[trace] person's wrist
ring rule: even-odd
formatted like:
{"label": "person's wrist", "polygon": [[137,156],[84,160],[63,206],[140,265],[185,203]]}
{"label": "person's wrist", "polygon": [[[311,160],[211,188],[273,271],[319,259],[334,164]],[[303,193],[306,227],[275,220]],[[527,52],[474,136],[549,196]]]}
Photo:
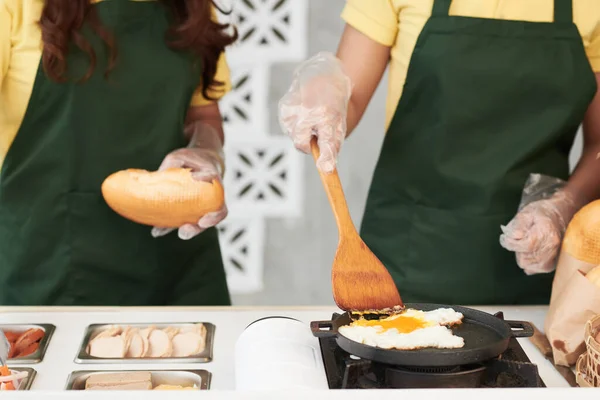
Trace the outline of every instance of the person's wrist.
{"label": "person's wrist", "polygon": [[223,179],[225,170],[224,154],[222,150],[215,150],[209,149],[211,150],[203,150],[206,152],[206,156],[211,160],[213,165],[215,168],[220,179]]}
{"label": "person's wrist", "polygon": [[558,220],[558,226],[561,236],[564,234],[570,221],[581,206],[579,204],[577,198],[568,191],[560,190],[554,194],[551,198],[547,200],[550,206],[550,211],[555,214],[555,218]]}

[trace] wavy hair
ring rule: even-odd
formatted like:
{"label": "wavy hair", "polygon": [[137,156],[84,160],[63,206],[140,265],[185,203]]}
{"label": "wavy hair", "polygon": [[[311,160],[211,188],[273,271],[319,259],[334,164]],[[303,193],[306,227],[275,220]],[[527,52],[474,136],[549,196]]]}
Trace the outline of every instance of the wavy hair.
{"label": "wavy hair", "polygon": [[[97,62],[97,56],[93,48],[81,33],[81,29],[87,24],[102,40],[109,50],[109,57],[106,75],[115,67],[117,60],[117,44],[112,33],[103,26],[90,0],[45,0],[40,23],[43,44],[42,63],[45,73],[52,79],[58,82],[66,81],[68,49],[72,43],[89,57],[90,65],[82,79],[83,82],[92,76]],[[205,98],[211,99],[210,91],[222,86],[223,82],[215,80],[218,61],[225,48],[235,42],[238,36],[235,28],[230,32],[230,25],[217,22],[214,17],[214,10],[228,14],[211,0],[157,0],[165,5],[174,17],[174,22],[167,32],[165,39],[169,46],[175,50],[188,51],[201,59],[203,67],[202,76],[202,92]]]}

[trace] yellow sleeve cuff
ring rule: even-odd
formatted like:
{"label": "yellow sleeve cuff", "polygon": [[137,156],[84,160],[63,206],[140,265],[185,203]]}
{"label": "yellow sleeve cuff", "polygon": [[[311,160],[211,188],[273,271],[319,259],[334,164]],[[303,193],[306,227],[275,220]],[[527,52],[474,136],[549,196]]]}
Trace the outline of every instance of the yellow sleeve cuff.
{"label": "yellow sleeve cuff", "polygon": [[398,29],[389,27],[382,24],[374,18],[374,16],[367,15],[364,11],[359,9],[354,5],[348,2],[345,6],[341,15],[341,18],[347,23],[371,39],[385,46],[391,47],[395,42]]}
{"label": "yellow sleeve cuff", "polygon": [[590,63],[592,70],[597,73],[600,73],[600,55],[592,55],[588,54],[588,59]]}
{"label": "yellow sleeve cuff", "polygon": [[218,87],[209,89],[209,95],[214,99],[206,99],[203,95],[201,86],[197,89],[192,98],[191,102],[191,106],[199,106],[211,104],[220,99],[232,89],[230,71],[224,52],[219,59],[215,76],[215,80],[224,84]]}
{"label": "yellow sleeve cuff", "polygon": [[2,86],[2,82],[8,70],[8,66],[10,58],[11,44],[11,37],[12,17],[8,5],[4,0],[0,0],[0,87]]}

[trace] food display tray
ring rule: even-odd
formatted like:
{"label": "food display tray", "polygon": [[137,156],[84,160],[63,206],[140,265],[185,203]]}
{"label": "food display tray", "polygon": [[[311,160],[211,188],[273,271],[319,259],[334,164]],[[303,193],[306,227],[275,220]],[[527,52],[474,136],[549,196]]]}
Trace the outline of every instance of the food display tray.
{"label": "food display tray", "polygon": [[179,363],[207,363],[212,361],[213,355],[213,348],[215,329],[216,329],[214,324],[203,322],[189,322],[187,323],[120,323],[119,326],[125,326],[142,329],[151,326],[161,329],[169,327],[182,328],[197,324],[203,324],[206,329],[205,349],[198,354],[187,357],[158,357],[130,358],[100,358],[89,355],[86,349],[90,340],[100,332],[116,324],[93,324],[88,326],[86,330],[78,353],[74,362],[80,364],[106,364],[125,363],[134,364]]}
{"label": "food display tray", "polygon": [[151,372],[152,380],[153,387],[163,384],[170,385],[179,385],[187,387],[195,386],[201,390],[208,390],[210,387],[211,373],[205,370],[105,370],[101,371],[75,371],[71,373],[67,381],[66,390],[85,390],[86,380],[93,375],[113,373],[134,372]]}
{"label": "food display tray", "polygon": [[44,330],[45,334],[41,341],[37,350],[33,353],[27,356],[16,358],[7,359],[7,364],[10,366],[15,365],[34,364],[39,363],[43,360],[48,346],[55,329],[55,325],[49,324],[0,324],[0,330],[5,331],[20,332],[24,332],[29,329],[35,328]]}
{"label": "food display tray", "polygon": [[19,386],[18,391],[26,391],[30,390],[35,379],[37,373],[35,369],[28,367],[10,367],[10,370],[20,372],[28,372],[28,376],[22,380]]}

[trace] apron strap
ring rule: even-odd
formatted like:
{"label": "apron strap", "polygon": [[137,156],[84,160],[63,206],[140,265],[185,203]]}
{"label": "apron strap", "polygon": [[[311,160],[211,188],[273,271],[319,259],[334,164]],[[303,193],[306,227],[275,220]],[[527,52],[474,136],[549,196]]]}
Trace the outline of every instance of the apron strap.
{"label": "apron strap", "polygon": [[[434,3],[432,12],[432,16],[436,17],[443,16],[448,16],[449,14],[450,8],[452,1],[453,0],[434,0]],[[554,0],[557,1],[559,0]]]}
{"label": "apron strap", "polygon": [[[573,22],[573,13],[572,0],[554,0],[554,22],[564,23],[569,22],[569,23]],[[434,3],[432,12],[432,16],[448,16],[452,0],[434,0]]]}
{"label": "apron strap", "polygon": [[573,23],[573,9],[572,0],[554,0],[554,22],[563,23]]}

